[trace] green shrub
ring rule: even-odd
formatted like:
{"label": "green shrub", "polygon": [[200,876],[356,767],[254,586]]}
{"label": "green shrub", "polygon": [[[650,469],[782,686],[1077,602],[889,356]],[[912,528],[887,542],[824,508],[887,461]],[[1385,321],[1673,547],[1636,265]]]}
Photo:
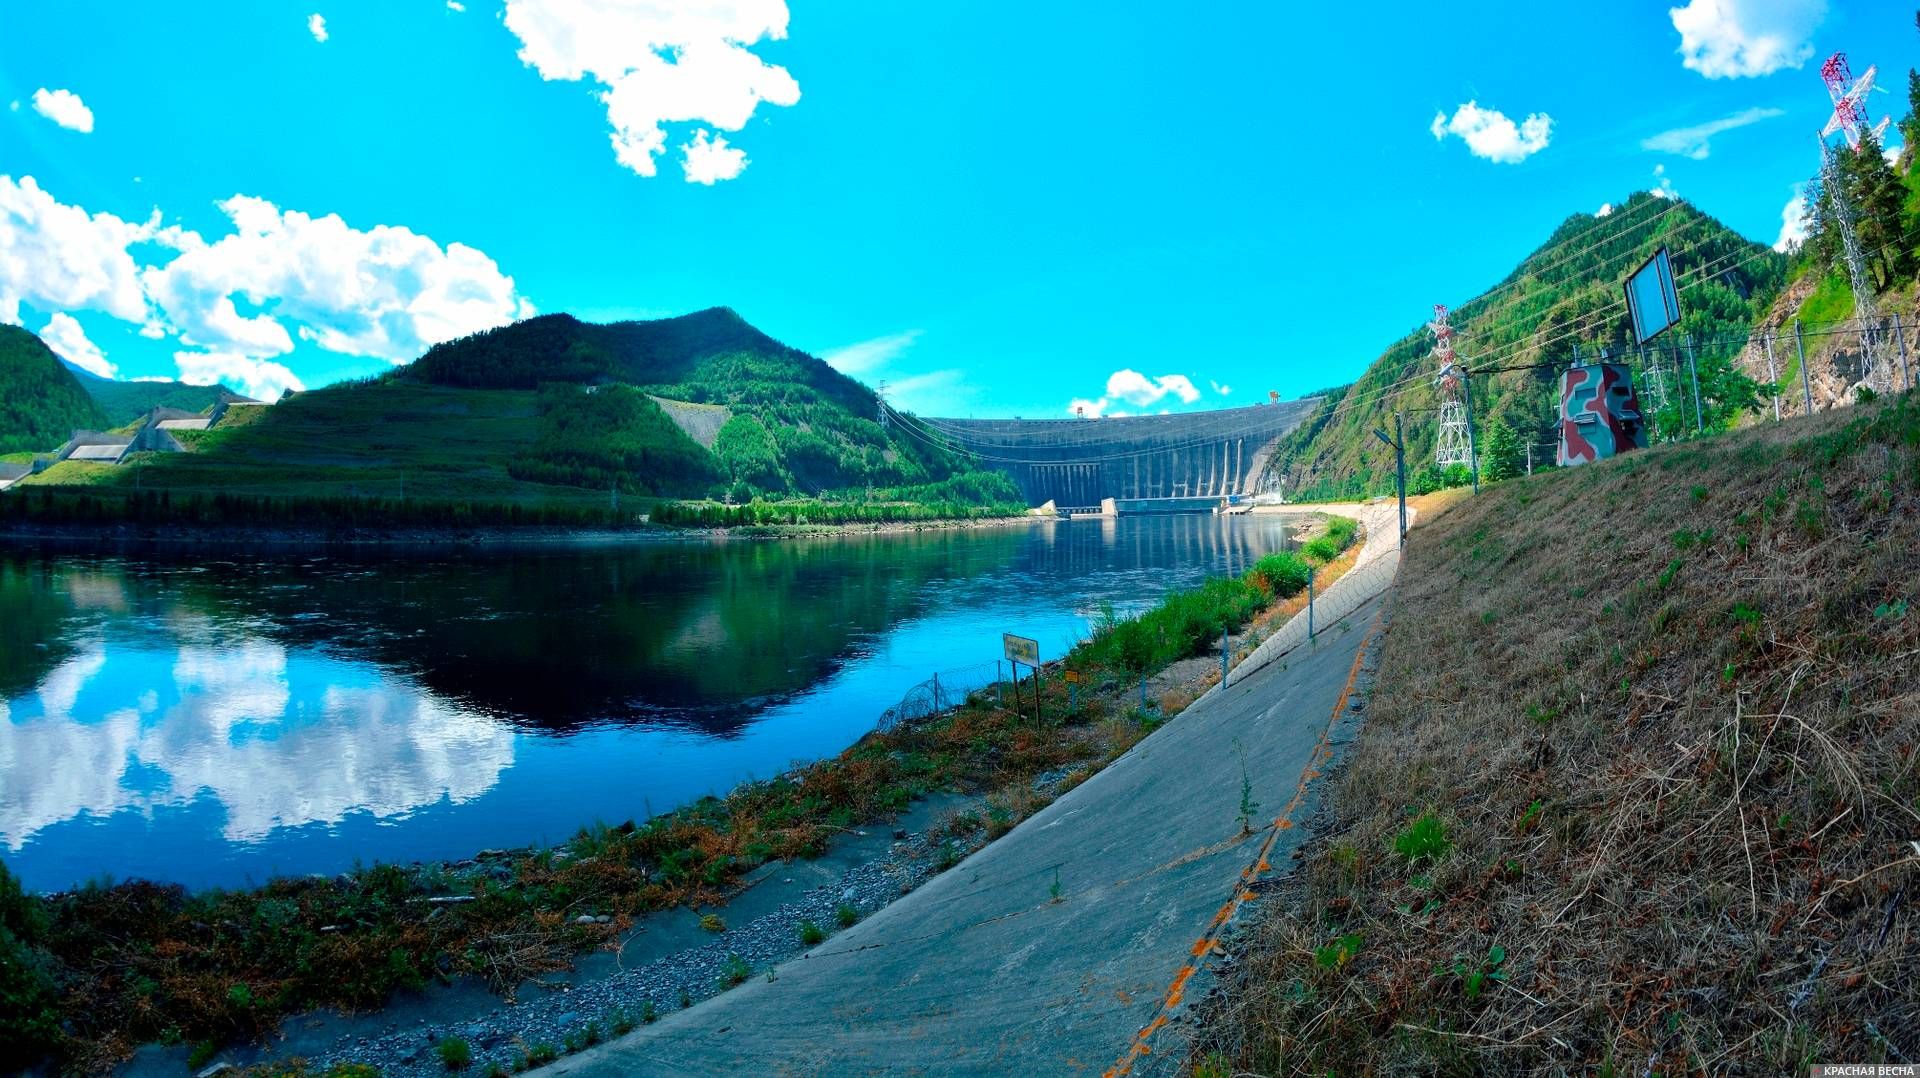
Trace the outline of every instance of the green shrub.
{"label": "green shrub", "polygon": [[452,1071],[465,1070],[472,1062],[472,1053],[469,1045],[464,1039],[457,1037],[447,1037],[439,1042],[436,1049],[437,1055],[445,1069]]}
{"label": "green shrub", "polygon": [[836,908],[835,917],[838,924],[843,928],[849,928],[859,920],[859,912],[852,904],[842,903]]}
{"label": "green shrub", "polygon": [[47,927],[47,918],[38,898],[24,892],[6,868],[0,863],[0,1071],[24,1070],[54,1049],[61,1035],[56,1009],[57,995],[47,954],[41,949]]}
{"label": "green shrub", "polygon": [[814,946],[824,941],[826,937],[826,932],[811,920],[802,921],[799,927],[799,937],[804,946]]}

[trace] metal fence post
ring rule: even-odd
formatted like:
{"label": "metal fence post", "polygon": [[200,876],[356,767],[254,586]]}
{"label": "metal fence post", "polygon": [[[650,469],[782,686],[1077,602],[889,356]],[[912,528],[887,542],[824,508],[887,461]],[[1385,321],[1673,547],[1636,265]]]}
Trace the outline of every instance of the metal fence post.
{"label": "metal fence post", "polygon": [[1005,660],[996,660],[996,676],[995,680],[996,696],[996,706],[1004,707],[1004,679],[1002,673],[1002,665]]}
{"label": "metal fence post", "polygon": [[1703,413],[1700,386],[1695,355],[1695,343],[1693,334],[1687,334],[1686,339],[1686,346],[1696,414],[1696,434],[1704,431]]}
{"label": "metal fence post", "polygon": [[1813,406],[1810,387],[1810,378],[1804,350],[1803,332],[1801,320],[1795,319],[1795,340],[1800,369],[1805,405],[1805,413],[1810,417],[1813,413]]}
{"label": "metal fence post", "polygon": [[1899,313],[1894,313],[1893,318],[1893,326],[1901,363],[1903,379],[1905,381],[1907,390],[1911,391],[1914,386],[1911,370],[1909,363],[1902,322]]}
{"label": "metal fence post", "polygon": [[936,712],[944,710],[944,705],[942,702],[942,692],[937,672],[931,677],[933,692],[934,708]]}
{"label": "metal fence post", "polygon": [[1774,350],[1774,334],[1769,332],[1765,338],[1765,344],[1769,373],[1769,380],[1773,384],[1772,399],[1773,410],[1777,422],[1782,418],[1779,398],[1780,392]]}

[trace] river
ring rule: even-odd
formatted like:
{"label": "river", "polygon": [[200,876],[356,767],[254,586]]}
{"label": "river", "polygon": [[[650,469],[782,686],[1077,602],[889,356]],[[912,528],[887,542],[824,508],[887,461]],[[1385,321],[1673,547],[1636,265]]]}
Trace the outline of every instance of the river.
{"label": "river", "polygon": [[1162,516],[879,535],[494,551],[274,555],[235,551],[138,557],[0,549],[0,857],[30,890],[56,890],[101,877],[146,878],[199,887],[257,884],[277,875],[340,871],[358,862],[454,859],[485,849],[564,840],[586,822],[634,820],[846,748],[917,683],[938,672],[950,684],[991,680],[1004,631],[1036,638],[1049,659],[1085,635],[1104,603],[1127,612],[1211,573],[1236,570],[1287,542],[1283,517]]}

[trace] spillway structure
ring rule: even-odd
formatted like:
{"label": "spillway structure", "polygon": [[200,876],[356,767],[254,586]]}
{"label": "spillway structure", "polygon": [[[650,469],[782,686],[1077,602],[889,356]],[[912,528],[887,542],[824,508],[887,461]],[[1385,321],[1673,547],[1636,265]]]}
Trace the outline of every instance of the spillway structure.
{"label": "spillway structure", "polygon": [[1126,512],[1199,510],[1229,498],[1255,494],[1279,441],[1313,414],[1324,398],[1312,397],[1248,407],[1178,414],[1080,419],[1006,419],[912,418],[945,442],[976,457],[981,465],[1009,474],[1032,506],[1052,502],[1061,510],[1097,508],[1112,499]]}

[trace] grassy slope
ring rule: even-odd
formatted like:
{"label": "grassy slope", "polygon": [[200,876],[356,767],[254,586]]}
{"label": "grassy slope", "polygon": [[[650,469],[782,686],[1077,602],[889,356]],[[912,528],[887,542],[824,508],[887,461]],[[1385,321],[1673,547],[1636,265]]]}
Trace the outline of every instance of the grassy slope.
{"label": "grassy slope", "polygon": [[[403,480],[410,496],[518,501],[580,501],[604,505],[607,493],[514,480],[505,471],[510,458],[532,446],[538,433],[536,393],[516,390],[466,390],[406,383],[384,383],[378,386],[348,385],[299,394],[273,407],[250,424],[214,430],[197,438],[194,453],[147,455],[138,470],[138,483],[146,489],[255,494],[398,496]],[[69,461],[35,478],[38,483],[101,481],[124,487],[136,481],[133,468],[83,476],[64,473]]]}
{"label": "grassy slope", "polygon": [[[1570,216],[1547,241],[1492,290],[1453,309],[1459,354],[1476,364],[1489,355],[1502,365],[1570,361],[1575,342],[1589,358],[1602,346],[1623,347],[1628,332],[1618,282],[1663,244],[1673,250],[1676,275],[1702,266],[1735,267],[1728,275],[1684,292],[1682,302],[1688,314],[1680,332],[1742,334],[1784,280],[1786,259],[1746,240],[1688,204],[1677,205],[1641,193],[1602,219],[1583,213]],[[1338,398],[1284,441],[1277,459],[1283,462],[1288,488],[1304,498],[1385,491],[1392,487],[1392,461],[1370,433],[1376,427],[1392,430],[1392,409],[1406,410],[1409,470],[1432,458],[1435,434],[1431,416],[1416,411],[1433,407],[1431,337],[1423,326],[1391,345],[1343,396],[1362,403],[1342,406]],[[1548,442],[1557,405],[1557,376],[1549,372],[1507,374],[1475,381],[1475,419],[1482,431],[1494,422],[1509,422],[1525,440]],[[1385,395],[1387,388],[1411,378],[1411,392]],[[1578,336],[1568,335],[1571,327],[1593,323],[1601,328]]]}
{"label": "grassy slope", "polygon": [[98,428],[106,425],[106,417],[86,393],[69,369],[34,334],[15,326],[0,324],[0,453],[51,451],[67,440],[75,428]]}
{"label": "grassy slope", "polygon": [[[1366,728],[1332,794],[1332,822],[1287,897],[1257,926],[1195,1060],[1267,1073],[1450,1072],[1788,1072],[1814,1060],[1882,1060],[1920,1054],[1920,921],[1914,913],[1920,827],[1920,593],[1920,405],[1876,404],[1497,485],[1416,531],[1409,548]],[[1448,849],[1416,863],[1395,842],[1425,812],[1443,826]]]}

